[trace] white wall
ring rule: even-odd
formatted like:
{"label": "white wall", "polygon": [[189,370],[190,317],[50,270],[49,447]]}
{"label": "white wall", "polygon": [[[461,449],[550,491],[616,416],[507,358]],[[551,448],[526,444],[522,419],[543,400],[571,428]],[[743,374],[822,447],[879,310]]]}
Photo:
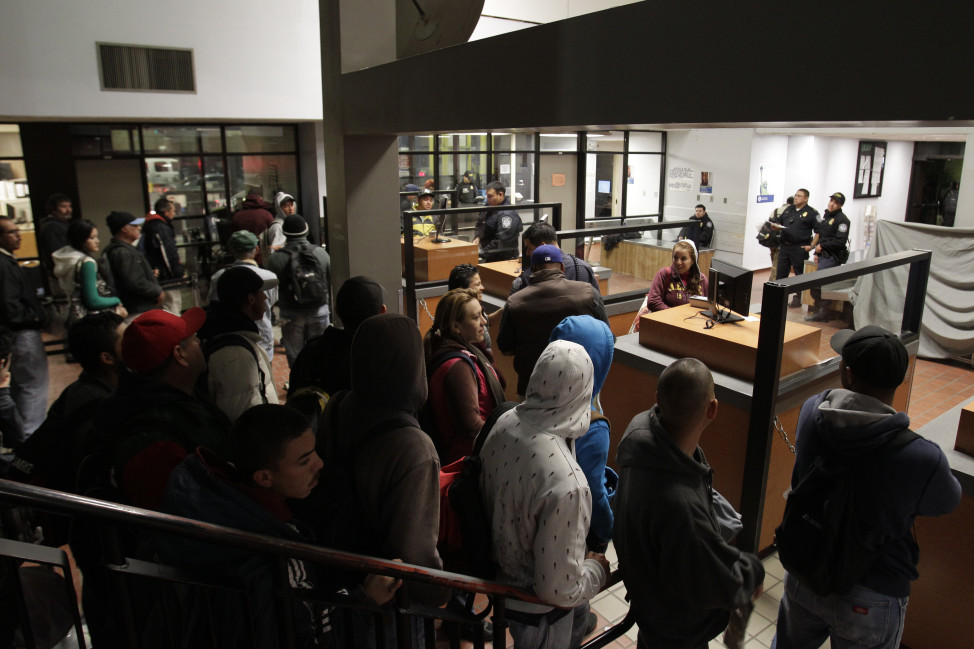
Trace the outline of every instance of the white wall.
{"label": "white wall", "polygon": [[[279,0],[273,4],[252,0],[166,0],[98,0],[94,2],[65,2],[61,0],[4,0],[0,5],[0,23],[3,27],[0,50],[0,118],[11,120],[21,117],[41,118],[170,119],[322,120],[318,3],[314,0]],[[95,42],[188,48],[194,49],[197,93],[101,92]]]}
{"label": "white wall", "polygon": [[[713,246],[716,250],[715,256],[734,264],[741,264],[746,236],[747,196],[749,185],[749,164],[753,134],[753,129],[699,129],[686,131],[670,131],[667,136],[667,172],[664,181],[664,220],[683,220],[692,215],[696,204],[704,204],[715,225],[715,234]],[[693,189],[688,192],[670,190],[669,185],[669,170],[674,168],[689,168],[693,170]],[[700,171],[711,171],[713,194],[699,194]],[[675,237],[676,233],[671,231],[668,236]]]}
{"label": "white wall", "polygon": [[[770,255],[767,248],[758,243],[756,237],[761,226],[771,215],[774,210],[785,202],[787,197],[794,193],[785,186],[789,138],[782,135],[754,135],[751,144],[749,170],[749,180],[747,186],[746,224],[743,233],[743,249],[741,266],[751,269],[770,267]],[[757,203],[762,179],[767,183],[767,192],[775,197],[772,202]]]}
{"label": "white wall", "polygon": [[528,3],[521,0],[486,0],[482,12],[482,16],[469,40],[472,41],[542,24],[633,3],[639,0],[532,0]]}

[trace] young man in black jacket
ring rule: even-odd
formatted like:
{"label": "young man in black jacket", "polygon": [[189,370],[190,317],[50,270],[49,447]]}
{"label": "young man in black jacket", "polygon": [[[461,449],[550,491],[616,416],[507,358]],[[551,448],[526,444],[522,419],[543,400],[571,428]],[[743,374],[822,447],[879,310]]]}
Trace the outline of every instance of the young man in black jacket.
{"label": "young man in black jacket", "polygon": [[113,211],[105,218],[112,235],[112,240],[105,249],[103,255],[109,265],[114,286],[131,320],[139,314],[162,305],[166,297],[145,255],[134,246],[141,234],[141,227],[145,220],[124,212]]}

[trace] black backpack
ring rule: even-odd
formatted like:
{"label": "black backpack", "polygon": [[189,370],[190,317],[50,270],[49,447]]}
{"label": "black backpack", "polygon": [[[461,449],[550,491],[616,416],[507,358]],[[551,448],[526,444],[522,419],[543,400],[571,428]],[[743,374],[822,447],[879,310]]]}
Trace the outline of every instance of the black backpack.
{"label": "black backpack", "polygon": [[858,480],[863,468],[886,458],[920,437],[912,430],[904,429],[866,456],[843,461],[817,456],[812,465],[788,496],[782,523],[774,530],[779,558],[785,569],[820,596],[846,593],[874,566],[884,552],[887,538],[878,547],[868,547],[864,542],[864,535],[855,506],[855,496]]}
{"label": "black backpack", "polygon": [[290,256],[289,262],[287,280],[285,288],[291,300],[296,306],[307,307],[319,307],[326,303],[328,296],[328,285],[324,270],[314,253],[313,248],[309,246],[298,249],[281,249]]}

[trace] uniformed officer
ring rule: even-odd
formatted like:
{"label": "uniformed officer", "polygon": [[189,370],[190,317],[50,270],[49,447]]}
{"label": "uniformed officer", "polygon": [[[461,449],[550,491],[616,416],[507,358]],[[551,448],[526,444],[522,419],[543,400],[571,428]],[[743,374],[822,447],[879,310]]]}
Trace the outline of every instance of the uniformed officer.
{"label": "uniformed officer", "polygon": [[696,204],[693,218],[698,221],[691,225],[686,226],[679,231],[678,239],[684,239],[691,240],[699,251],[710,246],[713,238],[714,230],[713,222],[707,213],[704,205]]}
{"label": "uniformed officer", "polygon": [[[772,228],[781,232],[781,244],[779,250],[776,279],[786,279],[793,269],[796,276],[803,274],[804,262],[812,248],[810,244],[819,215],[818,211],[808,205],[809,191],[802,188],[796,191],[793,204],[781,214],[781,224],[772,224]],[[800,298],[796,293],[789,304],[790,308],[801,308]]]}
{"label": "uniformed officer", "polygon": [[[522,222],[517,212],[512,209],[483,212],[475,227],[475,234],[474,243],[479,243],[481,256],[488,262],[515,259],[519,256],[518,246],[519,242],[519,235],[523,228]],[[503,184],[497,180],[488,184],[486,188],[486,196],[487,204],[491,206],[511,205],[506,196],[506,190]]]}
{"label": "uniformed officer", "polygon": [[[818,269],[822,270],[844,264],[848,259],[849,253],[847,248],[850,223],[849,218],[841,211],[845,201],[844,193],[837,192],[831,195],[826,211],[817,225],[815,236],[811,244],[814,252],[818,257]],[[826,321],[830,319],[831,300],[821,300],[821,288],[812,288],[810,293],[815,302],[814,311],[804,318],[808,321]]]}

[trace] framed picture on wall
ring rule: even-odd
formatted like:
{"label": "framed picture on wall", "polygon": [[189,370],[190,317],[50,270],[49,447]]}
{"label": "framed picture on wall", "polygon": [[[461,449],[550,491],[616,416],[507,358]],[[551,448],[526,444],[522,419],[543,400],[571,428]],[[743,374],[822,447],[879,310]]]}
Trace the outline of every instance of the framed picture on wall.
{"label": "framed picture on wall", "polygon": [[854,198],[880,197],[882,193],[883,174],[885,163],[885,155],[887,148],[887,142],[875,141],[859,141],[856,175],[853,194]]}

